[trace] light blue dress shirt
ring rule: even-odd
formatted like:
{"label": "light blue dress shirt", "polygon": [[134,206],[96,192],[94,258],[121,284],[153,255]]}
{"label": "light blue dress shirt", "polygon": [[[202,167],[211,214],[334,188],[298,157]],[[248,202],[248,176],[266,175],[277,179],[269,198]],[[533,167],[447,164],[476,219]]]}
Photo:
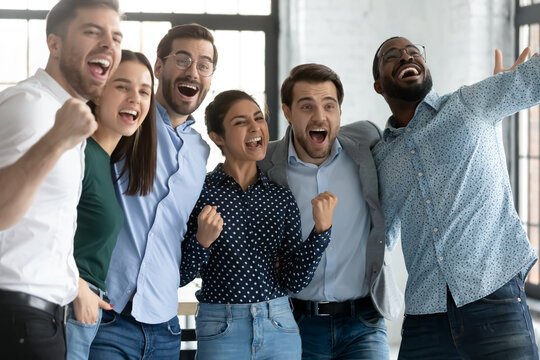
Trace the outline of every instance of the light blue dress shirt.
{"label": "light blue dress shirt", "polygon": [[293,145],[292,136],[289,145],[287,174],[289,187],[294,195],[300,209],[303,240],[308,237],[314,225],[312,211],[311,200],[319,194],[325,191],[330,191],[339,199],[334,212],[331,239],[330,243],[322,257],[311,282],[306,288],[296,294],[290,294],[295,298],[314,301],[345,301],[367,296],[369,292],[369,286],[365,274],[365,260],[367,243],[370,227],[370,217],[368,208],[362,193],[362,189],[358,175],[358,166],[343,149],[336,138],[328,159],[319,166],[301,161],[298,157]]}
{"label": "light blue dress shirt", "polygon": [[[191,127],[194,122],[192,116],[183,124],[173,130],[166,109],[156,102],[157,154],[157,166],[153,192],[143,197],[122,195],[128,186],[125,177],[116,183],[117,196],[125,214],[125,220],[112,256],[107,279],[108,296],[116,311],[120,313],[133,295],[132,315],[140,322],[154,324],[165,322],[176,316],[178,303],[178,289],[180,282],[179,270],[181,257],[181,243],[185,234],[190,214],[200,194],[206,174],[206,163],[209,153],[209,148],[198,132]],[[118,173],[123,164],[116,163],[113,170]]]}
{"label": "light blue dress shirt", "polygon": [[521,271],[528,271],[537,259],[514,207],[501,138],[496,132],[501,118],[540,103],[540,57],[536,57],[511,72],[501,73],[442,97],[431,91],[418,106],[412,119],[405,128],[386,128],[382,141],[374,147],[373,152],[379,178],[381,201],[385,217],[388,243],[390,247],[401,237],[406,266],[409,274],[405,296],[406,314],[426,314],[446,312],[447,284],[458,307],[473,302],[495,291]]}

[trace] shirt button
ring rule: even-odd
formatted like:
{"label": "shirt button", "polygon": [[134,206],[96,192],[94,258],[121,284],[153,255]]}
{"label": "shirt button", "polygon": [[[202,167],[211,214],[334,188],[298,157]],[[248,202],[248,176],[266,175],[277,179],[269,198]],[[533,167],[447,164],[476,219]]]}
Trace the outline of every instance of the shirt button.
{"label": "shirt button", "polygon": [[423,176],[423,174],[424,173],[420,172],[418,174],[419,177]]}
{"label": "shirt button", "polygon": [[129,295],[131,292],[131,290],[129,289],[126,291]]}
{"label": "shirt button", "polygon": [[426,204],[430,204],[431,202],[432,201],[428,199],[427,201],[426,199]]}
{"label": "shirt button", "polygon": [[407,128],[406,131],[409,132],[411,131],[411,128]]}
{"label": "shirt button", "polygon": [[438,232],[439,229],[435,227],[433,230],[433,232]]}
{"label": "shirt button", "polygon": [[150,237],[154,237],[154,233],[152,231],[150,234]]}
{"label": "shirt button", "polygon": [[444,259],[443,255],[442,257],[441,255],[439,258],[440,261],[443,261]]}
{"label": "shirt button", "polygon": [[414,155],[416,152],[414,149],[409,152]]}

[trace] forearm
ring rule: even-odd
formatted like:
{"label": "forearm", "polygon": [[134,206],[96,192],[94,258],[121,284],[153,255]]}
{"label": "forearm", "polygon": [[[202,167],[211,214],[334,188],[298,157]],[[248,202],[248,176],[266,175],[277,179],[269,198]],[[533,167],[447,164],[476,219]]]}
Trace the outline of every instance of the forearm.
{"label": "forearm", "polygon": [[0,230],[4,230],[12,226],[18,222],[27,211],[34,198],[37,191],[45,178],[57,162],[66,149],[52,131],[49,131],[20,158],[14,163],[5,167],[0,169]]}

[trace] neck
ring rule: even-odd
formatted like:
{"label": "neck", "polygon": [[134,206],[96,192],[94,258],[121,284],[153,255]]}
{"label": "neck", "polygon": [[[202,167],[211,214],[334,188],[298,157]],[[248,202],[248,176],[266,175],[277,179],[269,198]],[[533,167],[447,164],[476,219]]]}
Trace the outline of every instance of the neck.
{"label": "neck", "polygon": [[73,97],[84,101],[88,100],[76,92],[72,86],[69,83],[61,71],[58,63],[52,59],[50,57],[45,68],[45,72],[53,78],[66,92]]}
{"label": "neck", "polygon": [[416,109],[420,101],[411,102],[399,99],[387,99],[386,100],[392,112],[395,122],[396,123],[391,125],[398,128],[407,126],[413,117]]}
{"label": "neck", "polygon": [[92,137],[108,154],[110,156],[118,144],[119,140],[121,139],[121,135],[112,133],[108,131],[103,127],[99,126],[98,129],[92,136]]}
{"label": "neck", "polygon": [[187,119],[189,115],[184,115],[176,113],[169,105],[167,101],[164,98],[161,92],[157,92],[156,95],[156,101],[158,101],[166,110],[168,114],[169,118],[169,120],[173,128],[175,128],[183,124]]}
{"label": "neck", "polygon": [[256,162],[252,161],[240,162],[230,161],[226,159],[223,165],[223,168],[226,173],[234,178],[244,191],[252,184],[257,180],[258,176]]}

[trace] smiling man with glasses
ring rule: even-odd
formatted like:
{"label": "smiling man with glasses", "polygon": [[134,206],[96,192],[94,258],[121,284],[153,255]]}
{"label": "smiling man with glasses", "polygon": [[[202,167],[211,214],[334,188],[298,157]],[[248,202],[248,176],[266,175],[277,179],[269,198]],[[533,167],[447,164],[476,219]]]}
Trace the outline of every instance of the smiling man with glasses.
{"label": "smiling man with glasses", "polygon": [[[125,194],[128,182],[125,175],[116,184],[117,195],[125,214],[125,222],[117,241],[106,281],[110,303],[114,304],[114,310],[104,311],[100,327],[91,349],[90,359],[137,359],[149,357],[164,359],[178,359],[181,341],[177,312],[180,278],[181,244],[190,214],[200,194],[206,174],[206,163],[210,148],[192,126],[195,121],[191,115],[201,104],[210,88],[213,73],[217,63],[217,52],[212,34],[205,27],[195,24],[172,27],[158,45],[155,72],[159,85],[156,94],[157,162],[153,192],[145,196],[130,196]],[[122,170],[122,163],[118,162],[114,168],[117,174]]]}
{"label": "smiling man with glasses", "polygon": [[373,63],[374,88],[387,102],[392,112],[382,140],[372,149],[379,178],[381,202],[385,217],[387,240],[390,246],[401,238],[408,277],[405,298],[406,305],[399,359],[539,359],[523,284],[524,278],[537,259],[514,207],[499,129],[501,118],[540,103],[540,58],[535,57],[525,62],[529,49],[525,50],[511,70],[502,70],[502,55],[497,52],[495,71],[501,73],[447,95],[440,96],[432,90],[431,75],[420,47],[401,37],[395,37],[384,42],[376,52]]}

